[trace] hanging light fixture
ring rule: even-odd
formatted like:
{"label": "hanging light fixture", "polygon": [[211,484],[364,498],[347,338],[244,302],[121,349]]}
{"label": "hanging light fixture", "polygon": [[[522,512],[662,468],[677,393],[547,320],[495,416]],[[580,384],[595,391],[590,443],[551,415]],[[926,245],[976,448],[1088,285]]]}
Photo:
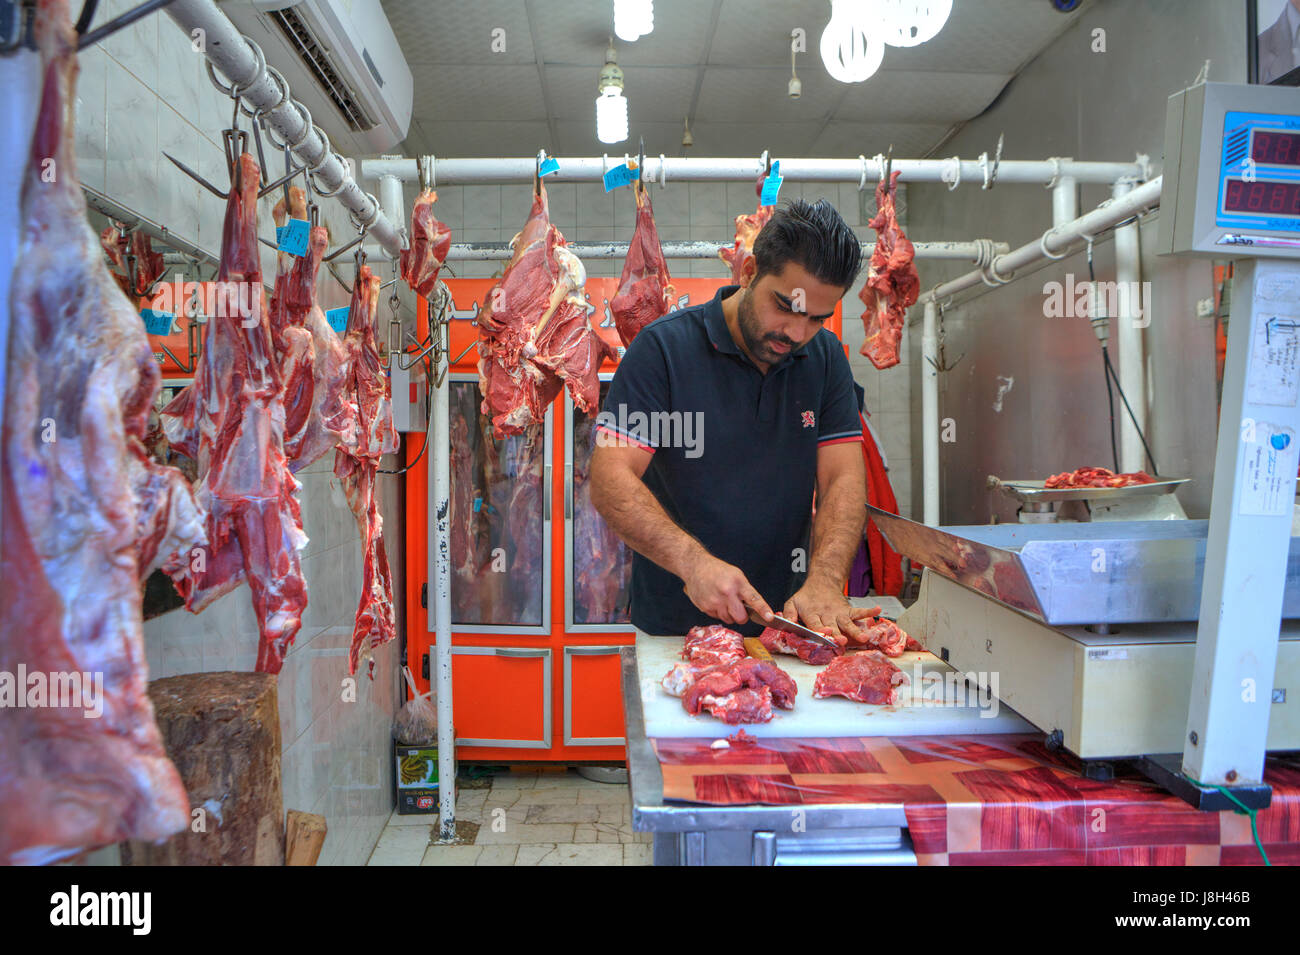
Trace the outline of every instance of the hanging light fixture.
{"label": "hanging light fixture", "polygon": [[652,32],[654,24],[653,0],[614,0],[614,32],[624,42],[632,42]]}
{"label": "hanging light fixture", "polygon": [[878,20],[871,15],[874,5],[866,0],[831,0],[831,18],[820,38],[820,53],[827,70],[834,79],[846,83],[864,82],[878,70],[883,59],[885,43],[880,39]]}
{"label": "hanging light fixture", "polygon": [[606,51],[605,64],[599,74],[596,107],[597,138],[601,143],[611,144],[625,141],[628,137],[628,111],[627,102],[623,94],[624,82],[623,74],[616,62],[616,56],[611,37],[609,46]]}
{"label": "hanging light fixture", "polygon": [[934,38],[942,30],[952,12],[953,0],[874,0],[881,25],[881,36],[886,44],[897,47],[914,47]]}
{"label": "hanging light fixture", "polygon": [[796,74],[795,65],[796,51],[792,48],[791,54],[792,62],[792,73],[791,78],[788,83],[788,96],[792,99],[798,99],[801,95],[802,85]]}

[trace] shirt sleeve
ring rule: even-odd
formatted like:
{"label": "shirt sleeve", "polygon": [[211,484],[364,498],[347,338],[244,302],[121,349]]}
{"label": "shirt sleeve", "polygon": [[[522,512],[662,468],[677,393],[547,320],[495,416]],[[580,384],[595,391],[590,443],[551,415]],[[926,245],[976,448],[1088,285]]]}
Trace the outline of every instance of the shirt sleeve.
{"label": "shirt sleeve", "polygon": [[657,414],[669,411],[669,387],[666,357],[658,337],[643,331],[635,339],[622,358],[609,388],[603,408],[595,422],[599,441],[616,446],[634,446],[653,453],[656,449],[650,424]]}
{"label": "shirt sleeve", "polygon": [[822,447],[839,443],[860,441],[862,433],[861,423],[851,370],[840,344],[837,339],[829,351],[826,389],[823,395],[823,403],[818,418],[818,446]]}

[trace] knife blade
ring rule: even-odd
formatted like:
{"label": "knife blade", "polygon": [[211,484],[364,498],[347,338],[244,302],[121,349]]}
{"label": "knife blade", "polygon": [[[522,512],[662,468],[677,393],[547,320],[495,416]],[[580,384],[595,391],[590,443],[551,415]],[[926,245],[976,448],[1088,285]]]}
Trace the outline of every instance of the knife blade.
{"label": "knife blade", "polygon": [[824,634],[787,619],[778,614],[770,621],[766,622],[767,627],[796,635],[830,647],[839,651],[840,647],[835,641]]}

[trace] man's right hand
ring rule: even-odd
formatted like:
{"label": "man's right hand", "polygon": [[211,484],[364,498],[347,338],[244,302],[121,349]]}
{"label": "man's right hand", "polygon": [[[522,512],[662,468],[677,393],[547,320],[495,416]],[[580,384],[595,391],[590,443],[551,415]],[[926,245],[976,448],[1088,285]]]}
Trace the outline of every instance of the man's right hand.
{"label": "man's right hand", "polygon": [[695,606],[705,613],[728,624],[744,624],[753,619],[757,622],[768,623],[775,615],[758,592],[754,589],[740,569],[705,553],[693,560],[685,577],[685,592]]}

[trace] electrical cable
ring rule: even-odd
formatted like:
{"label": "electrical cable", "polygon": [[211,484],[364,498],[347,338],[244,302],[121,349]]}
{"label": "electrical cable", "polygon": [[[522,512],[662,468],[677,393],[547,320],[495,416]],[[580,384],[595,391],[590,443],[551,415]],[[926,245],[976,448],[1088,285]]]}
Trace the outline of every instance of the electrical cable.
{"label": "electrical cable", "polygon": [[1259,834],[1257,824],[1257,810],[1248,808],[1230,791],[1226,787],[1216,784],[1206,784],[1186,775],[1187,780],[1199,787],[1205,789],[1211,788],[1217,790],[1235,805],[1234,813],[1248,816],[1251,823],[1252,833],[1256,847],[1264,861],[1266,866],[1273,866],[1263,847]]}
{"label": "electrical cable", "polygon": [[[431,399],[433,387],[432,357],[426,354],[421,360],[421,364],[424,369],[426,378],[425,419],[426,425],[424,441],[417,457],[403,468],[393,470],[383,469],[377,469],[377,473],[392,475],[402,475],[418,464],[423,457],[427,449],[429,441],[429,435],[433,428],[433,423],[431,419]],[[420,346],[422,350],[428,347],[432,341],[432,329],[433,323],[431,321],[429,330]],[[412,334],[408,337],[414,338]]]}

